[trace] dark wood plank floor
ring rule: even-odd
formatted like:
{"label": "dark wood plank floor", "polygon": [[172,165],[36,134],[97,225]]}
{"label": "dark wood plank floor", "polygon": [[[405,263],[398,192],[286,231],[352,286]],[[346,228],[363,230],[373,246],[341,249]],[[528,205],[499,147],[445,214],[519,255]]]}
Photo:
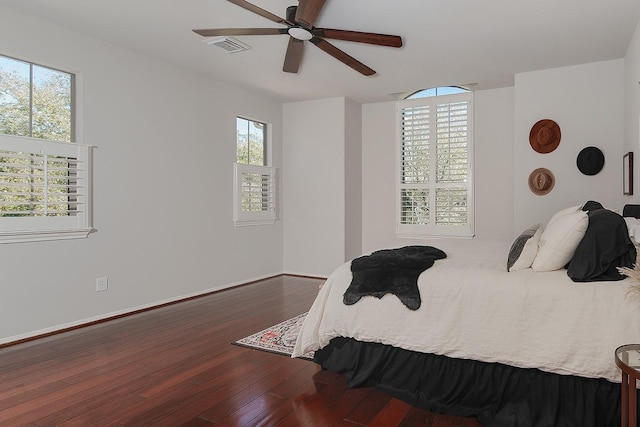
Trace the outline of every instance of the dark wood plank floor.
{"label": "dark wood plank floor", "polygon": [[308,310],[322,280],[288,276],[282,276],[137,314],[0,349],[0,425],[5,426],[305,426],[398,426],[478,427],[476,420],[434,414],[415,408],[370,388],[348,389],[343,376],[321,370],[312,362],[231,345],[233,341]]}

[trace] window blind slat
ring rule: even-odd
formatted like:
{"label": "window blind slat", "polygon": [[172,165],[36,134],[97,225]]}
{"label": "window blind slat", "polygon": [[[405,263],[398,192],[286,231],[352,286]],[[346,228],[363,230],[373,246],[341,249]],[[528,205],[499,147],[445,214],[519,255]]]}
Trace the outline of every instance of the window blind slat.
{"label": "window blind slat", "polygon": [[[84,215],[87,211],[80,208],[86,204],[88,175],[87,163],[81,151],[86,150],[86,146],[56,143],[28,138],[19,138],[3,137],[0,141],[0,217],[42,217],[77,216]],[[72,155],[61,154],[68,152]]]}
{"label": "window blind slat", "polygon": [[276,217],[276,192],[277,190],[276,169],[272,167],[235,163],[236,183],[234,191],[234,220],[237,223],[254,223],[273,222]]}
{"label": "window blind slat", "polygon": [[429,181],[429,156],[430,134],[430,107],[420,106],[418,107],[409,107],[402,109],[401,114],[402,137],[401,170],[401,179],[403,183],[424,183]]}
{"label": "window blind slat", "polygon": [[[457,102],[455,103],[448,103],[438,104],[436,113],[437,121],[436,139],[437,157],[436,173],[438,182],[465,182],[467,178],[468,162],[467,138],[468,104],[465,102]],[[443,206],[442,209],[448,209]]]}

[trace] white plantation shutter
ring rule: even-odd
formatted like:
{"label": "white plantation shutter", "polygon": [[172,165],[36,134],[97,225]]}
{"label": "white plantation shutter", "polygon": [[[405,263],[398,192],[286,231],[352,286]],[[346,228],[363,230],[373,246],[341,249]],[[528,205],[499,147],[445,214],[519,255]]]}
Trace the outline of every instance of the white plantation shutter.
{"label": "white plantation shutter", "polygon": [[401,199],[400,218],[401,224],[413,224],[428,225],[430,222],[429,199],[429,190],[427,190],[406,188],[401,190],[400,201]]}
{"label": "white plantation shutter", "polygon": [[234,163],[234,221],[236,225],[249,225],[270,224],[274,223],[277,218],[276,202],[277,180],[277,169],[272,167]]}
{"label": "white plantation shutter", "polygon": [[436,122],[436,135],[437,141],[436,145],[437,163],[437,182],[455,182],[459,183],[466,182],[468,174],[468,139],[467,135],[468,113],[468,102],[457,102],[453,103],[437,103]]}
{"label": "white plantation shutter", "polygon": [[417,184],[429,182],[429,154],[430,132],[430,112],[428,106],[419,106],[417,107],[408,107],[402,110],[402,127],[401,164],[402,182],[409,184]]}
{"label": "white plantation shutter", "polygon": [[91,213],[91,189],[92,147],[73,143],[64,143],[32,138],[0,135],[0,243],[40,240],[50,240],[86,237],[92,230]]}
{"label": "white plantation shutter", "polygon": [[400,210],[401,222],[405,224],[429,224],[429,200],[430,146],[430,107],[421,105],[416,106],[408,106],[401,110],[401,148],[400,171],[401,191],[400,200],[401,206]]}
{"label": "white plantation shutter", "polygon": [[472,142],[472,92],[459,94],[406,100],[398,103],[398,141],[399,149],[398,210],[397,231],[399,235],[414,236],[428,235],[473,236],[472,211],[472,170],[471,166]]}

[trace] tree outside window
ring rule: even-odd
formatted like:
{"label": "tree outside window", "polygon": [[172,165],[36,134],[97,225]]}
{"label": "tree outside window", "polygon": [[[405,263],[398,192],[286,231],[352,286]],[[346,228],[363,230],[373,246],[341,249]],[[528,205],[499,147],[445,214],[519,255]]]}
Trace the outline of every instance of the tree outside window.
{"label": "tree outside window", "polygon": [[399,127],[398,138],[398,210],[397,233],[403,236],[473,236],[473,206],[471,157],[473,142],[472,93],[459,87],[443,87],[418,91],[398,103],[397,111]]}
{"label": "tree outside window", "polygon": [[276,218],[276,181],[275,168],[267,166],[266,146],[267,124],[237,116],[236,120],[237,140],[237,152],[236,163],[234,167],[235,172],[234,207],[234,220],[237,225],[272,224]]}
{"label": "tree outside window", "polygon": [[[36,138],[50,141],[69,142],[73,141],[73,98],[74,76],[68,73],[0,55],[0,133],[11,136]],[[38,153],[30,153],[26,151],[0,151],[0,217],[33,216],[68,216],[76,210],[74,191],[76,159],[42,155]]]}
{"label": "tree outside window", "polygon": [[237,163],[265,166],[265,145],[266,125],[267,124],[239,117],[236,118],[237,129]]}
{"label": "tree outside window", "polygon": [[0,55],[0,133],[18,136],[24,136],[63,142],[71,142],[73,138],[72,120],[73,112],[72,104],[73,96],[74,78],[72,74],[3,56]]}

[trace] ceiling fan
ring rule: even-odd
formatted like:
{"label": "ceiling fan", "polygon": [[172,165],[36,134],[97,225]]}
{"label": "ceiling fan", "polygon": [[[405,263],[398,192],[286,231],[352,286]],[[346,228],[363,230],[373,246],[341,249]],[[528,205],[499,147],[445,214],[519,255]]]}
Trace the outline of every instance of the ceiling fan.
{"label": "ceiling fan", "polygon": [[331,39],[365,43],[398,48],[402,46],[402,40],[400,36],[363,32],[313,27],[324,5],[327,0],[298,0],[298,6],[289,6],[286,11],[286,20],[244,0],[228,0],[228,1],[277,23],[286,25],[288,28],[237,28],[215,29],[197,29],[192,31],[205,37],[248,35],[273,35],[286,34],[290,35],[283,66],[283,71],[291,73],[297,73],[301,62],[304,45],[304,41],[309,41],[322,50],[345,64],[366,76],[374,75],[375,71],[325,40]]}

